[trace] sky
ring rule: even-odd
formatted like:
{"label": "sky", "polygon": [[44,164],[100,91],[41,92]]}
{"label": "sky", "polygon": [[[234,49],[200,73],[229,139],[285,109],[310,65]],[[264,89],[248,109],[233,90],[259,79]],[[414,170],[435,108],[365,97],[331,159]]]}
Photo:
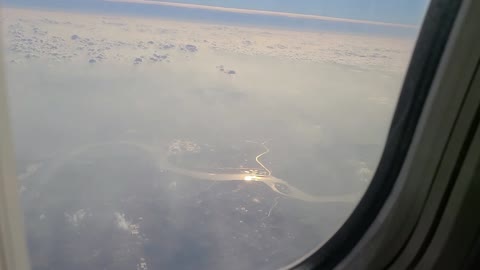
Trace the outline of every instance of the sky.
{"label": "sky", "polygon": [[[406,24],[411,24],[416,25],[420,24],[425,10],[428,4],[429,0],[294,0],[215,0],[170,0],[169,2],[197,4],[221,7],[261,10],[295,13],[353,19],[375,21],[391,23]],[[7,4],[17,6],[38,7],[68,9],[89,10],[95,10],[102,11],[110,9],[114,4],[119,5],[119,3],[109,3],[102,0],[46,0],[42,1],[32,0],[6,0]],[[128,9],[135,10],[135,4],[130,4]]]}
{"label": "sky", "polygon": [[231,0],[174,0],[170,2],[191,3],[218,6],[233,7],[264,10],[271,10],[307,14],[337,17],[355,19],[359,19],[397,23],[416,24],[420,22],[425,7],[428,1],[424,0],[294,0]]}

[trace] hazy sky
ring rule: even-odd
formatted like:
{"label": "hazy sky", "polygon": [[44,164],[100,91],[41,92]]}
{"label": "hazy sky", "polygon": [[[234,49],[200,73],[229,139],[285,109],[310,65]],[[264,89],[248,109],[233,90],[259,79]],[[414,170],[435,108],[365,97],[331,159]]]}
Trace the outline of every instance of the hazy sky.
{"label": "hazy sky", "polygon": [[289,12],[311,14],[338,17],[372,20],[414,24],[420,21],[424,8],[428,2],[427,0],[298,0],[294,1],[290,0],[264,0],[260,1],[254,0],[174,0],[170,2],[192,3],[199,4],[219,6],[247,8],[266,10],[284,11]]}
{"label": "hazy sky", "polygon": [[[288,12],[356,19],[408,24],[420,24],[424,11],[429,1],[427,0],[294,0],[264,0],[260,1],[254,0],[170,0],[169,2],[189,3],[207,5],[227,7],[266,10]],[[85,10],[94,10],[103,11],[111,9],[112,4],[101,0],[46,0],[42,1],[32,0],[6,0],[9,5],[55,8],[61,8]],[[134,11],[139,9],[134,5],[130,5],[130,9]]]}

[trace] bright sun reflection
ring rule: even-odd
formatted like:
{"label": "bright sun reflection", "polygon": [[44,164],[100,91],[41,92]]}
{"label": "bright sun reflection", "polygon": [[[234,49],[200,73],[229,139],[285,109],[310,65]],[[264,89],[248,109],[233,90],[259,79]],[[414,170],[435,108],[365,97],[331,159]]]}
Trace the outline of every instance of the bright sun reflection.
{"label": "bright sun reflection", "polygon": [[244,179],[246,181],[251,181],[255,178],[252,176],[245,176]]}

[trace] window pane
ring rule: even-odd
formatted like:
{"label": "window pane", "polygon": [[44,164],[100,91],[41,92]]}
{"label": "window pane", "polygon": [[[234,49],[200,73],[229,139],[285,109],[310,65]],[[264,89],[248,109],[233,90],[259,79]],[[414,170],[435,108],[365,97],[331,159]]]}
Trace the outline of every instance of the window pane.
{"label": "window pane", "polygon": [[427,0],[257,1],[171,1],[132,0],[42,1],[20,0],[7,2],[2,11],[10,109],[14,135],[19,186],[25,217],[27,240],[33,269],[272,269],[287,266],[317,248],[334,234],[351,213],[366,189],[376,169],[426,5]]}

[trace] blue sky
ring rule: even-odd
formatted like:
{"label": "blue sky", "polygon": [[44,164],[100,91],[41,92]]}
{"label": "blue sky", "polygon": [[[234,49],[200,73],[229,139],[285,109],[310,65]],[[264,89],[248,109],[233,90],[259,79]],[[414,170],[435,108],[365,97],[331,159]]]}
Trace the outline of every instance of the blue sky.
{"label": "blue sky", "polygon": [[[189,3],[215,6],[254,9],[318,15],[345,18],[397,23],[408,24],[420,24],[425,10],[428,4],[429,0],[170,0],[169,2]],[[91,10],[97,8],[102,11],[105,7],[105,2],[100,0],[6,0],[10,5],[55,8],[82,9]]]}
{"label": "blue sky", "polygon": [[419,24],[429,1],[427,0],[174,0],[169,2],[191,3],[218,6],[280,11],[298,13],[347,18],[410,24]]}

